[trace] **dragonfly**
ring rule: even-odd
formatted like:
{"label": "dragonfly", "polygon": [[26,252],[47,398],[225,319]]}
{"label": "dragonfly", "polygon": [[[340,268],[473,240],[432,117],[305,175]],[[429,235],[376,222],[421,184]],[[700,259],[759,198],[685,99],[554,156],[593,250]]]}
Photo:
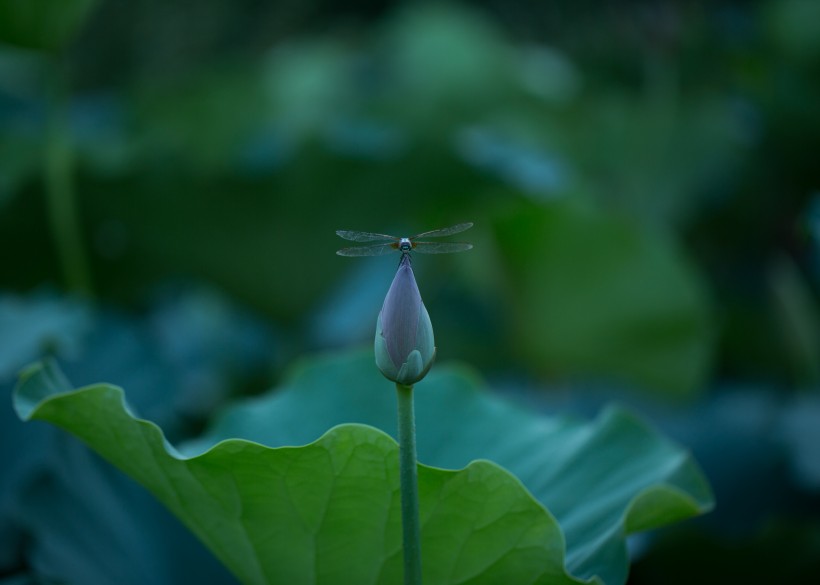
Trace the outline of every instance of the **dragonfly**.
{"label": "dragonfly", "polygon": [[409,237],[400,237],[384,234],[368,232],[341,230],[336,231],[337,235],[344,239],[356,242],[380,242],[363,246],[347,247],[337,251],[337,255],[354,257],[363,256],[379,256],[398,251],[404,256],[412,251],[427,254],[451,253],[469,250],[473,247],[471,243],[461,242],[438,242],[416,241],[421,238],[434,238],[447,236],[463,232],[474,225],[470,221],[445,228],[428,231]]}

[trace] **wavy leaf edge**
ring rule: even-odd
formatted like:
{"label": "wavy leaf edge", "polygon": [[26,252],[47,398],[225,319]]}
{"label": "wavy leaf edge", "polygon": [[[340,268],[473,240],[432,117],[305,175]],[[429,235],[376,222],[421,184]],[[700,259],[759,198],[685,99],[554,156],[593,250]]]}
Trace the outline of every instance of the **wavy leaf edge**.
{"label": "wavy leaf edge", "polygon": [[[128,404],[125,390],[118,385],[106,383],[96,383],[73,388],[54,360],[49,358],[33,363],[21,370],[18,383],[13,391],[13,404],[18,417],[24,421],[40,420],[56,426],[80,440],[108,460],[107,456],[99,451],[85,438],[55,421],[50,420],[47,413],[49,406],[85,394],[100,394],[114,398],[123,414],[131,418],[154,441],[162,444],[166,455],[180,462],[193,462],[204,461],[217,455],[222,451],[232,451],[238,447],[248,446],[264,451],[275,452],[304,449],[332,442],[336,436],[350,430],[368,433],[371,438],[377,441],[387,441],[397,450],[399,445],[389,434],[373,426],[360,423],[345,423],[333,426],[312,442],[299,445],[286,445],[274,447],[242,438],[223,439],[201,452],[191,455],[183,455],[167,440],[161,427],[152,421],[136,416]],[[452,474],[453,478],[490,469],[500,472],[508,481],[512,481],[520,493],[525,495],[530,504],[535,506],[555,528],[560,549],[561,568],[565,578],[575,583],[593,585],[604,585],[598,576],[586,580],[572,575],[566,567],[567,554],[565,537],[560,524],[547,507],[536,498],[516,475],[494,461],[478,458],[459,469],[449,469],[418,463],[419,468],[430,472]],[[27,382],[38,375],[45,376],[48,383],[48,392],[38,396],[26,396],[24,390]],[[162,502],[169,504],[148,485],[134,477],[112,461],[108,462],[136,480]],[[188,528],[199,534],[193,525]],[[540,583],[543,574],[534,581]],[[226,559],[217,553],[224,563]]]}

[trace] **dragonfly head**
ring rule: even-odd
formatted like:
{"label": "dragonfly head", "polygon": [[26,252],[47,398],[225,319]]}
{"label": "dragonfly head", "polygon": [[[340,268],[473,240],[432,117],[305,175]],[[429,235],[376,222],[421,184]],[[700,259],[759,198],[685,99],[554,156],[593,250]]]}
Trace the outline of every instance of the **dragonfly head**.
{"label": "dragonfly head", "polygon": [[400,239],[398,247],[401,252],[407,252],[412,251],[413,245],[409,238],[404,237]]}

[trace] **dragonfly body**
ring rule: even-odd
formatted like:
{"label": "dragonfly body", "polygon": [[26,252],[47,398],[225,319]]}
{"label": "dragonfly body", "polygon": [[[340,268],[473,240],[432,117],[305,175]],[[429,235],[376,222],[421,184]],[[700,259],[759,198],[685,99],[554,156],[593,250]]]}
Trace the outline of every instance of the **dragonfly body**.
{"label": "dragonfly body", "polygon": [[398,237],[385,234],[366,232],[340,230],[335,233],[344,239],[356,242],[379,242],[362,246],[344,248],[337,251],[337,255],[348,256],[378,256],[398,251],[405,255],[414,252],[431,254],[450,253],[469,250],[473,245],[465,242],[438,242],[416,241],[420,238],[443,237],[462,232],[472,227],[473,223],[462,223],[450,227],[430,231],[408,237]]}

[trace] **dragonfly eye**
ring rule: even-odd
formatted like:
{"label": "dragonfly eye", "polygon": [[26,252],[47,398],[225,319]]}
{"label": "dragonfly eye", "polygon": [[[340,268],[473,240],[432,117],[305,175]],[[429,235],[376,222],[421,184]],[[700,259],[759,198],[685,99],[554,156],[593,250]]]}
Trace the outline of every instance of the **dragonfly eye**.
{"label": "dragonfly eye", "polygon": [[399,249],[403,252],[407,252],[411,250],[413,246],[412,245],[412,244],[408,238],[402,238],[399,243]]}

